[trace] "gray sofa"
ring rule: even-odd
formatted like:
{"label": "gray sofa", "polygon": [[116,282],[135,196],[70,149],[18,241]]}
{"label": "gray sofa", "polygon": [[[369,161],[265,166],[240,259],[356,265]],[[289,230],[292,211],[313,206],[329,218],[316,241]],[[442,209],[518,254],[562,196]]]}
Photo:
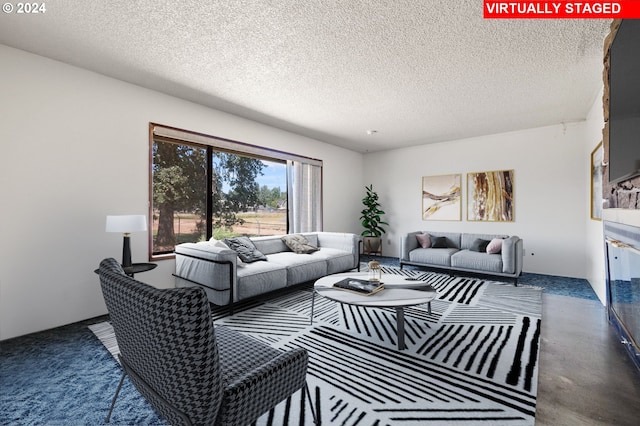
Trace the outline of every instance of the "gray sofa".
{"label": "gray sofa", "polygon": [[[450,274],[456,271],[463,272],[476,273],[513,278],[515,286],[522,272],[523,260],[523,240],[517,236],[512,236],[489,234],[456,233],[444,232],[416,231],[402,235],[400,243],[400,267],[410,265],[449,270]],[[438,243],[445,246],[441,248],[422,248],[417,236],[421,234],[428,234],[432,243],[439,238]],[[482,249],[482,242],[491,241],[495,239],[501,239],[493,244],[502,247],[498,253],[488,254],[486,249]]]}
{"label": "gray sofa", "polygon": [[236,251],[232,250],[217,242],[184,243],[176,246],[175,250],[176,260],[175,283],[176,287],[192,286],[196,285],[202,287],[207,294],[209,301],[217,305],[227,305],[272,291],[317,279],[332,274],[359,268],[359,250],[361,237],[355,234],[327,232],[302,233],[309,243],[319,249],[309,254],[294,253],[284,242],[281,236],[253,237],[249,239],[267,259],[248,263],[241,262]]}

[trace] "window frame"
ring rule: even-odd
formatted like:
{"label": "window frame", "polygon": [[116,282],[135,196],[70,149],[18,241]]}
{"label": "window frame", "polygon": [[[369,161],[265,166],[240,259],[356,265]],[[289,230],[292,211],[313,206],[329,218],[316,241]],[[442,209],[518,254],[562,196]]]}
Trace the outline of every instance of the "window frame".
{"label": "window frame", "polygon": [[[322,170],[323,164],[322,160],[234,140],[150,122],[149,123],[149,138],[148,191],[149,196],[148,205],[148,254],[149,261],[155,261],[175,259],[175,253],[153,254],[153,211],[154,207],[153,200],[153,146],[156,141],[166,142],[203,148],[207,149],[207,173],[211,172],[213,165],[213,151],[224,152],[274,162],[287,164],[287,233],[290,228],[290,206],[289,202],[290,190],[289,164],[295,161],[320,167],[320,192],[319,196],[320,212],[322,212],[323,189],[322,184]],[[207,182],[206,209],[206,238],[210,239],[213,233],[213,224],[211,220],[212,200],[212,181],[208,175]]]}

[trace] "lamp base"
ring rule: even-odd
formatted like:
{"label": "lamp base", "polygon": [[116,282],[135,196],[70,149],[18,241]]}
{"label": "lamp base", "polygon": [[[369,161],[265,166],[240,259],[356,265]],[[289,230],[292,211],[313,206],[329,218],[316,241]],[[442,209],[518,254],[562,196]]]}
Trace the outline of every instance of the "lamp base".
{"label": "lamp base", "polygon": [[132,265],[131,256],[130,239],[130,235],[127,233],[128,234],[124,234],[123,249],[122,256],[122,265],[124,268],[133,266]]}

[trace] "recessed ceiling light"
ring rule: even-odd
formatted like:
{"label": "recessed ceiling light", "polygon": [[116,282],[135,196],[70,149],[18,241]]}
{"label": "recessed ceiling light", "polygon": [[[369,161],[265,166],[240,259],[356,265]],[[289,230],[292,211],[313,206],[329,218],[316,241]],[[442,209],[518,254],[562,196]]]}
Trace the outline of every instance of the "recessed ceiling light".
{"label": "recessed ceiling light", "polygon": [[379,132],[376,130],[371,129],[373,130],[368,130],[365,132],[369,135],[373,135]]}

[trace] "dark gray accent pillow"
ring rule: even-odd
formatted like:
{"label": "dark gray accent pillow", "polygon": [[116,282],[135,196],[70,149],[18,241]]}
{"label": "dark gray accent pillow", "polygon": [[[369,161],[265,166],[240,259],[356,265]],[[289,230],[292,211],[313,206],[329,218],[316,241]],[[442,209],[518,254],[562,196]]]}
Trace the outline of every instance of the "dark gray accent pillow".
{"label": "dark gray accent pillow", "polygon": [[430,236],[431,242],[431,248],[448,248],[447,240],[446,237],[438,237]]}
{"label": "dark gray accent pillow", "polygon": [[258,250],[251,240],[247,237],[237,237],[233,238],[225,238],[224,241],[232,250],[236,251],[238,256],[243,262],[247,263],[251,263],[257,261],[266,261],[267,257],[262,253]]}
{"label": "dark gray accent pillow", "polygon": [[479,239],[475,239],[471,246],[469,250],[479,252],[486,252],[487,247],[490,241],[489,240]]}
{"label": "dark gray accent pillow", "polygon": [[312,253],[319,250],[319,248],[310,244],[308,240],[304,236],[300,234],[289,234],[281,237],[282,241],[294,252],[300,254],[307,254]]}

